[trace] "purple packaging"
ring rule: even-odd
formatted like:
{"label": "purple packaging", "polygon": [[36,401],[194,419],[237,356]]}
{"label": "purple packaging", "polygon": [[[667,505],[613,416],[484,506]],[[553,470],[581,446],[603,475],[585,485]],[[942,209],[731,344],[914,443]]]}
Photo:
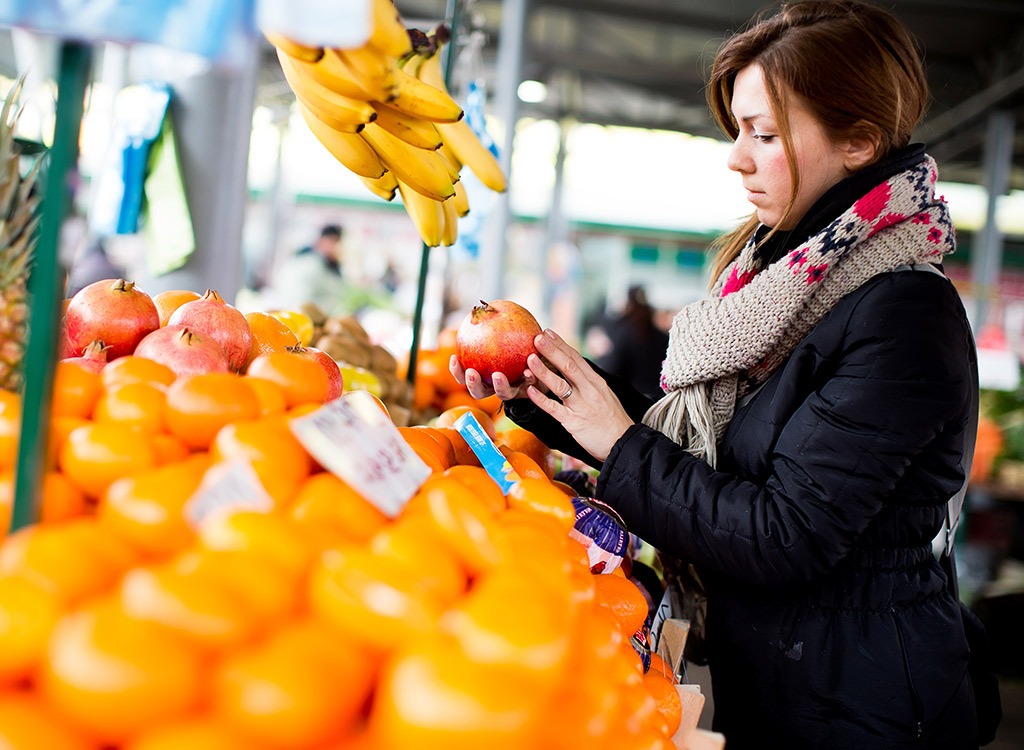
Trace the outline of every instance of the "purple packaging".
{"label": "purple packaging", "polygon": [[570,537],[580,542],[587,550],[591,571],[595,574],[609,574],[619,567],[628,550],[629,535],[620,522],[608,512],[600,507],[596,502],[586,498],[578,497],[572,499],[575,512],[574,526],[569,532]]}

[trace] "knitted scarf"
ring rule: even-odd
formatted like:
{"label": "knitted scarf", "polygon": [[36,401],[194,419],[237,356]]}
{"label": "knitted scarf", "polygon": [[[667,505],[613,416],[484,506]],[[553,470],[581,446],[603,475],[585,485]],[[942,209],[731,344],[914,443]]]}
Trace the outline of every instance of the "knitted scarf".
{"label": "knitted scarf", "polygon": [[764,269],[752,239],[716,282],[709,297],[684,307],[674,319],[660,383],[667,394],[649,409],[643,420],[713,466],[717,463],[717,446],[735,412],[737,400],[762,385],[839,300],[878,274],[889,272],[905,264],[938,263],[956,247],[953,229],[945,204],[933,194],[938,172],[933,158],[926,156],[924,160],[873,188],[817,234]]}

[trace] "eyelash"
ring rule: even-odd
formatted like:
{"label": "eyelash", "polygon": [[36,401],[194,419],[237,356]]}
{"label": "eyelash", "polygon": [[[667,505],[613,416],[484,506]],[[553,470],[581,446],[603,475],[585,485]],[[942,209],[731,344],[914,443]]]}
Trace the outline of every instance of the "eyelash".
{"label": "eyelash", "polygon": [[777,136],[773,135],[754,133],[751,137],[755,140],[765,144],[769,143]]}

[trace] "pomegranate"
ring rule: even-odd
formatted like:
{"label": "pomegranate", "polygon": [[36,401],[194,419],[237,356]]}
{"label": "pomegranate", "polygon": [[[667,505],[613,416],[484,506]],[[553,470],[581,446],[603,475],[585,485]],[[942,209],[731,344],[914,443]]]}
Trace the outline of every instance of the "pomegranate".
{"label": "pomegranate", "polygon": [[169,317],[167,325],[182,325],[214,340],[221,346],[227,356],[230,369],[239,373],[245,368],[252,345],[251,331],[248,322],[239,310],[226,302],[215,290],[208,289],[202,298],[181,304]]}
{"label": "pomegranate", "polygon": [[98,373],[105,367],[108,361],[108,355],[109,349],[103,341],[96,340],[90,343],[85,349],[82,355],[78,357],[63,357],[61,361],[77,365],[87,370]]}
{"label": "pomegranate", "polygon": [[131,354],[137,345],[145,336],[159,327],[159,315],[151,297],[136,287],[134,283],[123,279],[106,279],[88,285],[75,294],[68,303],[65,318],[66,334],[72,356],[80,356],[91,342],[101,339],[109,347],[108,359],[113,359]]}
{"label": "pomegranate", "polygon": [[343,391],[343,377],[339,365],[332,357],[322,350],[312,347],[293,347],[297,350],[301,349],[305,353],[320,364],[325,371],[328,377],[329,386],[328,395],[325,401],[331,401],[341,396]]}
{"label": "pomegranate", "polygon": [[227,357],[222,347],[215,341],[185,326],[168,325],[152,332],[141,341],[135,351],[134,356],[153,360],[168,367],[178,376],[211,372],[226,373],[230,370]]}
{"label": "pomegranate", "polygon": [[469,312],[457,329],[455,340],[457,357],[463,368],[476,370],[489,385],[495,371],[504,374],[512,384],[522,379],[528,355],[535,352],[534,339],[541,331],[540,325],[528,310],[516,303],[508,300],[496,300],[489,303],[482,301]]}

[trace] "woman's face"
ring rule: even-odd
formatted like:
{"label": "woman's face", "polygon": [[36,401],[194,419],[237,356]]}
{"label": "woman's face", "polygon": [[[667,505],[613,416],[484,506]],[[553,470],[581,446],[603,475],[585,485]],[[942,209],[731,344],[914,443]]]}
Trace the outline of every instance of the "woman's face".
{"label": "woman's face", "polygon": [[788,97],[789,127],[800,186],[791,210],[783,221],[792,195],[793,182],[778,125],[771,107],[760,66],[753,64],[740,71],[735,80],[731,109],[740,130],[728,157],[728,167],[741,174],[748,199],[755,207],[759,221],[766,226],[784,230],[793,228],[820,196],[850,173],[847,168],[848,146],[831,141],[798,96]]}

